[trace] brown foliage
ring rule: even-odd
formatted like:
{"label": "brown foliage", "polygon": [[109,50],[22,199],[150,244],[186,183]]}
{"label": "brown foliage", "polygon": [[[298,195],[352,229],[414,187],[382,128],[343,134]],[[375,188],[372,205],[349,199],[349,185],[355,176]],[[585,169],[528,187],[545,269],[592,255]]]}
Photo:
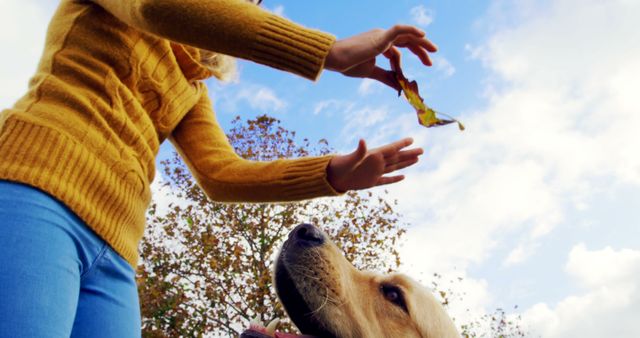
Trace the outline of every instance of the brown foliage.
{"label": "brown foliage", "polygon": [[[180,158],[175,153],[173,158],[162,163],[174,199],[184,201],[178,204],[173,203],[167,215],[158,214],[155,201],[149,209],[147,232],[141,246],[143,260],[139,268],[138,280],[143,320],[143,336],[148,337],[187,337],[207,335],[237,336],[255,316],[265,323],[274,318],[285,318],[283,310],[277,301],[272,288],[271,271],[274,256],[289,230],[299,223],[310,222],[323,228],[343,250],[347,258],[358,268],[385,272],[397,268],[400,263],[396,245],[404,230],[393,207],[394,203],[387,200],[385,192],[381,194],[351,192],[340,198],[316,200],[282,204],[227,204],[211,202],[198,187]],[[298,145],[295,140],[295,133],[282,128],[279,121],[266,115],[252,120],[235,119],[228,136],[237,153],[248,159],[266,161],[275,159],[327,154],[331,151],[325,139],[321,140],[314,148],[306,138]],[[291,324],[286,322],[279,329],[291,330]]]}
{"label": "brown foliage", "polygon": [[[503,308],[497,308],[492,312],[472,319],[468,322],[464,323],[460,323],[456,318],[453,318],[460,328],[460,333],[462,338],[511,338],[526,337],[530,334],[523,327],[521,315],[507,314]],[[445,308],[448,309],[452,303],[463,302],[467,293],[456,291],[456,284],[460,284],[464,278],[459,277],[446,281],[441,274],[435,273],[431,277],[431,283],[430,288],[439,299]],[[471,311],[467,308],[467,314]],[[517,310],[517,305],[513,310]],[[443,286],[448,284],[448,287]]]}

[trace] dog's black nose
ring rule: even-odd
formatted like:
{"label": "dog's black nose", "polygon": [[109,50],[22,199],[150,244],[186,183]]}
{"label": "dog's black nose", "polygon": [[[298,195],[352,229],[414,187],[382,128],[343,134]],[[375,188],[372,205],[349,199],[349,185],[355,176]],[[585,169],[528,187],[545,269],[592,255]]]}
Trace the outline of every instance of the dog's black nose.
{"label": "dog's black nose", "polygon": [[322,232],[316,227],[310,224],[301,224],[294,228],[290,234],[290,238],[294,239],[297,242],[304,245],[313,246],[322,245],[324,242],[324,236]]}

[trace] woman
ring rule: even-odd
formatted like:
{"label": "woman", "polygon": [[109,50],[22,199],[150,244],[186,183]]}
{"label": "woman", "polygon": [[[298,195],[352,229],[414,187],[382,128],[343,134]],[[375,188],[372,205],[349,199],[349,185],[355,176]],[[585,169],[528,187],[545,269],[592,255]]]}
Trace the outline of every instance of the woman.
{"label": "woman", "polygon": [[376,30],[343,40],[298,25],[241,0],[62,0],[49,26],[44,54],[26,95],[0,115],[0,305],[0,337],[134,337],[140,335],[140,317],[134,270],[138,259],[137,245],[144,231],[145,211],[151,199],[149,186],[155,176],[154,162],[161,142],[170,139],[209,198],[220,201],[286,201],[336,195],[351,190],[398,182],[404,177],[387,175],[417,162],[421,149],[404,149],[411,144],[410,138],[368,151],[363,140],[352,154],[261,162],[246,161],[236,155],[216,121],[203,81],[211,76],[224,77],[229,54],[316,80],[323,69],[340,72],[348,76],[373,78],[397,89],[394,77],[374,64],[376,55],[398,53],[397,47],[407,47],[427,65],[431,65],[427,53],[437,50],[416,27],[398,26],[388,30]]}

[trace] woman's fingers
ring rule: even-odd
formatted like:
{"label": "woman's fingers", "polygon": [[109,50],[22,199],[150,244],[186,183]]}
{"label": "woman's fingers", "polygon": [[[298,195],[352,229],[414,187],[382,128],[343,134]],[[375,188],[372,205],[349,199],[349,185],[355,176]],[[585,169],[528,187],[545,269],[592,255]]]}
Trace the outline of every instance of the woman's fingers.
{"label": "woman's fingers", "polygon": [[396,176],[384,176],[379,178],[375,185],[378,186],[396,183],[401,181],[406,177],[403,175],[398,175]]}
{"label": "woman's fingers", "polygon": [[421,30],[414,26],[408,25],[396,25],[386,31],[386,38],[385,40],[389,42],[393,41],[397,38],[402,35],[410,35],[418,37],[425,37],[425,32]]}
{"label": "woman's fingers", "polygon": [[399,162],[405,161],[422,155],[424,151],[423,150],[422,148],[415,148],[409,150],[401,151],[391,156],[384,158],[388,165],[389,164],[393,164]]}
{"label": "woman's fingers", "polygon": [[436,52],[437,48],[432,42],[425,38],[419,38],[415,36],[411,35],[404,35],[397,38],[392,44],[397,47],[407,48],[420,58],[424,65],[431,65],[427,52]]}
{"label": "woman's fingers", "polygon": [[414,36],[408,36],[407,35],[405,44],[408,44],[416,46],[422,48],[427,51],[430,52],[437,52],[438,49],[436,45],[428,39],[426,38],[418,38]]}
{"label": "woman's fingers", "polygon": [[437,52],[438,48],[435,44],[428,39],[424,38],[418,40],[418,45],[419,45],[425,49],[430,52]]}
{"label": "woman's fingers", "polygon": [[[387,58],[394,56],[399,56],[399,51],[396,47],[408,48],[421,59],[424,64],[429,65],[430,61],[427,52],[434,52],[438,49],[432,42],[425,38],[425,32],[414,26],[406,25],[398,25],[386,30],[380,29],[376,29],[344,39],[336,41],[329,52],[325,61],[325,68],[343,73],[348,76],[367,77],[371,72],[371,67],[356,67],[362,64],[368,62],[375,64],[375,57],[382,53]],[[346,73],[353,68],[358,68],[358,72]]]}
{"label": "woman's fingers", "polygon": [[387,49],[383,54],[386,58],[390,59],[394,56],[400,57],[401,54],[398,48],[392,45],[392,46]]}
{"label": "woman's fingers", "polygon": [[408,150],[399,152],[392,156],[385,158],[385,173],[388,173],[397,170],[405,168],[414,164],[418,162],[419,158],[423,153],[423,149],[418,148]]}
{"label": "woman's fingers", "polygon": [[428,66],[432,66],[433,64],[428,54],[423,48],[411,45],[407,47],[409,48],[408,49],[416,55],[424,65]]}
{"label": "woman's fingers", "polygon": [[428,39],[424,37],[418,37],[414,35],[407,34],[401,35],[397,37],[392,42],[393,45],[400,47],[406,47],[409,45],[414,45],[423,48],[429,52],[437,52],[438,49],[436,45]]}
{"label": "woman's fingers", "polygon": [[396,155],[396,153],[402,149],[407,147],[412,144],[413,144],[413,139],[411,138],[405,138],[400,140],[386,145],[375,149],[375,151],[377,151],[381,153],[386,157],[384,158],[391,156]]}
{"label": "woman's fingers", "polygon": [[366,156],[367,150],[366,142],[362,139],[360,139],[358,145],[357,149],[351,154],[352,165],[354,166],[359,162]]}
{"label": "woman's fingers", "polygon": [[400,85],[393,71],[389,71],[381,68],[377,66],[375,66],[369,78],[376,80],[398,91],[401,89]]}
{"label": "woman's fingers", "polygon": [[391,165],[388,165],[385,167],[384,174],[387,174],[397,170],[403,169],[412,165],[416,164],[419,160],[416,156],[414,158],[396,163]]}

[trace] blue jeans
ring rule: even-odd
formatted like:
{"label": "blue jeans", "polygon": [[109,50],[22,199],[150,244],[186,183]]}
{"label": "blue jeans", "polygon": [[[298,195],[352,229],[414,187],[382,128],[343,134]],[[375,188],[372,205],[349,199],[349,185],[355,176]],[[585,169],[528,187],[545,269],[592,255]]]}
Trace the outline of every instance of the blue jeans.
{"label": "blue jeans", "polygon": [[24,184],[0,180],[0,338],[11,337],[141,337],[140,309],[134,269],[65,205],[45,192]]}

